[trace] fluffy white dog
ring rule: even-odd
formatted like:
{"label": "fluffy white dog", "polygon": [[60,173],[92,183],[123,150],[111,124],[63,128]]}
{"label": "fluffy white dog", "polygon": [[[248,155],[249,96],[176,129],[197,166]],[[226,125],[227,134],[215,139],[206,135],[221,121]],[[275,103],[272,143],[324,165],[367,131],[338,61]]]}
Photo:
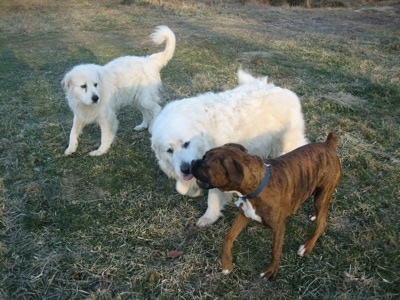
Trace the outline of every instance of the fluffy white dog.
{"label": "fluffy white dog", "polygon": [[133,129],[139,131],[150,127],[152,122],[161,109],[160,105],[159,90],[161,84],[160,71],[172,57],[175,49],[176,41],[174,33],[166,26],[158,26],[151,36],[153,41],[157,44],[166,43],[165,51],[144,57],[128,56],[118,58],[103,66],[92,64],[77,65],[67,73],[61,83],[69,105],[74,114],[73,124],[70,134],[69,145],[65,152],[66,155],[74,153],[78,145],[78,139],[85,125],[92,123],[98,123],[101,129],[101,146],[96,150],[89,153],[94,156],[102,155],[107,152],[115,138],[118,126],[118,122],[116,114],[119,109],[128,105],[133,105],[141,111],[143,118],[142,123]]}
{"label": "fluffy white dog", "polygon": [[[201,191],[191,173],[191,160],[202,158],[207,150],[230,142],[239,143],[248,149],[250,153],[266,158],[279,156],[307,143],[305,136],[305,126],[300,101],[296,95],[289,90],[277,87],[267,82],[267,77],[261,78],[255,78],[246,72],[239,70],[238,75],[239,85],[234,89],[219,93],[207,93],[191,98],[171,102],[166,105],[154,121],[152,132],[151,143],[160,167],[169,177],[177,180],[176,189],[181,194],[194,197],[200,195]],[[204,215],[197,222],[197,226],[206,226],[212,224],[222,215],[221,211],[232,195],[213,188],[208,194],[208,208]]]}

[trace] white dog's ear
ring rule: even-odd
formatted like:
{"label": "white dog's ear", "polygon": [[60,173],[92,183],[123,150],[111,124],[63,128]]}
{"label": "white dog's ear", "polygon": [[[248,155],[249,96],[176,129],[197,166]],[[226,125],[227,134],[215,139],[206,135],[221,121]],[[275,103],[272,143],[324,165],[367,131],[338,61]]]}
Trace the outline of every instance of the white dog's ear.
{"label": "white dog's ear", "polygon": [[245,70],[239,69],[237,74],[238,78],[238,84],[240,85],[251,82],[256,80],[255,76],[254,78],[250,73],[243,71]]}
{"label": "white dog's ear", "polygon": [[244,71],[241,69],[239,69],[237,74],[238,76],[238,84],[240,85],[256,81],[259,81],[265,84],[269,83],[268,82],[268,76],[257,78],[253,76],[249,73]]}
{"label": "white dog's ear", "polygon": [[158,161],[159,160],[161,159],[160,149],[160,146],[158,144],[151,140],[151,147]]}
{"label": "white dog's ear", "polygon": [[61,82],[61,85],[65,93],[69,88],[71,83],[71,80],[69,76],[65,76]]}

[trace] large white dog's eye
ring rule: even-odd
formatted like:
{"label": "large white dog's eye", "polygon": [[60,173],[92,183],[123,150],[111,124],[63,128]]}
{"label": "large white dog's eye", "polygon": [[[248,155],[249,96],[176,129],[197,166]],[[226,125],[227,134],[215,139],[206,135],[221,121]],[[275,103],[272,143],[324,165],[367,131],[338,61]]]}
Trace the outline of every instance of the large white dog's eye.
{"label": "large white dog's eye", "polygon": [[98,84],[96,83],[95,82],[94,87],[97,87]]}
{"label": "large white dog's eye", "polygon": [[85,84],[80,86],[82,87],[80,88],[86,89],[87,87],[87,85]]}
{"label": "large white dog's eye", "polygon": [[182,147],[186,149],[187,148],[188,148],[190,144],[189,140],[188,142],[185,142]]}
{"label": "large white dog's eye", "polygon": [[167,151],[167,153],[173,154],[173,149],[172,148],[168,148]]}

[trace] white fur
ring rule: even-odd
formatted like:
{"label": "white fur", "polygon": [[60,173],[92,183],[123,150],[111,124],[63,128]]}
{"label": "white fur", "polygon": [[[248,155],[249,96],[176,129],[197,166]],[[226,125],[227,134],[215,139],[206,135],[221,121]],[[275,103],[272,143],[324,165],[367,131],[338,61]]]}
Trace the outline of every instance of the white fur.
{"label": "white fur", "polygon": [[262,220],[260,216],[256,214],[255,210],[250,201],[243,201],[243,199],[241,203],[243,211],[243,212],[246,217],[255,221],[262,223]]}
{"label": "white fur", "polygon": [[[156,118],[153,125],[151,138],[152,146],[161,168],[168,176],[177,180],[176,188],[179,193],[190,196],[197,196],[201,193],[192,175],[188,172],[192,160],[201,158],[209,149],[233,142],[239,143],[248,149],[249,153],[259,155],[265,159],[269,156],[274,157],[292,150],[307,143],[304,133],[305,127],[299,99],[293,92],[275,86],[267,82],[267,78],[255,78],[249,74],[239,70],[238,74],[239,86],[231,90],[219,93],[207,93],[191,98],[175,101],[167,104]],[[222,192],[217,189],[211,189],[208,195],[208,210],[197,223],[198,227],[212,224],[222,215],[221,211],[226,203],[231,198],[231,194]]]}
{"label": "white fur", "polygon": [[301,245],[298,250],[297,253],[299,256],[303,257],[305,254],[306,249],[304,245]]}
{"label": "white fur", "polygon": [[264,272],[262,273],[260,273],[260,278],[264,278],[265,274]]}
{"label": "white fur", "polygon": [[118,122],[116,114],[119,109],[128,105],[133,105],[142,112],[143,122],[134,129],[142,130],[150,127],[154,118],[161,111],[159,93],[159,89],[161,85],[160,71],[173,56],[176,42],[174,33],[166,26],[158,26],[152,36],[152,40],[158,44],[166,41],[165,51],[144,57],[128,56],[118,58],[103,66],[92,64],[77,65],[65,75],[62,84],[69,105],[74,114],[74,118],[69,140],[69,145],[65,152],[66,155],[74,153],[78,145],[78,139],[85,125],[96,122],[101,128],[101,146],[96,150],[89,153],[93,156],[102,155],[108,151],[115,138],[118,126]]}

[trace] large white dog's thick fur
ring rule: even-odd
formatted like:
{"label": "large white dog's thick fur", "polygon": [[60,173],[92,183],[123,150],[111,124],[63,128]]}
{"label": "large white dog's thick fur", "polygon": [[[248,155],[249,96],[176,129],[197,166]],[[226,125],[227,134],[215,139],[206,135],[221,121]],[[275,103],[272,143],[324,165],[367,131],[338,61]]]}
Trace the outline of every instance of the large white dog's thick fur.
{"label": "large white dog's thick fur", "polygon": [[165,51],[144,57],[128,56],[118,58],[103,66],[92,64],[77,65],[65,75],[62,84],[69,105],[74,114],[73,124],[70,134],[69,145],[65,152],[66,156],[76,151],[78,144],[78,139],[85,125],[92,123],[98,123],[101,129],[101,146],[96,150],[89,153],[94,156],[102,155],[107,152],[115,138],[118,126],[117,111],[124,106],[133,105],[142,113],[143,119],[142,123],[133,129],[142,130],[150,127],[154,118],[161,111],[159,93],[159,89],[161,85],[160,71],[172,57],[175,49],[176,41],[174,33],[166,26],[158,26],[151,36],[153,41],[157,44],[166,43]]}
{"label": "large white dog's thick fur", "polygon": [[[261,78],[255,78],[246,72],[239,70],[238,75],[239,85],[234,89],[219,93],[207,93],[191,98],[174,101],[166,105],[154,121],[151,140],[152,146],[161,168],[168,176],[177,180],[176,188],[179,193],[193,197],[201,195],[201,191],[197,186],[190,170],[192,160],[201,158],[208,149],[232,142],[239,143],[248,149],[250,153],[266,158],[279,156],[307,143],[305,136],[305,126],[300,101],[296,95],[289,90],[277,87],[267,82],[267,77]],[[208,193],[208,208],[204,215],[197,222],[197,226],[206,226],[212,224],[222,215],[221,211],[232,195],[213,189]]]}

